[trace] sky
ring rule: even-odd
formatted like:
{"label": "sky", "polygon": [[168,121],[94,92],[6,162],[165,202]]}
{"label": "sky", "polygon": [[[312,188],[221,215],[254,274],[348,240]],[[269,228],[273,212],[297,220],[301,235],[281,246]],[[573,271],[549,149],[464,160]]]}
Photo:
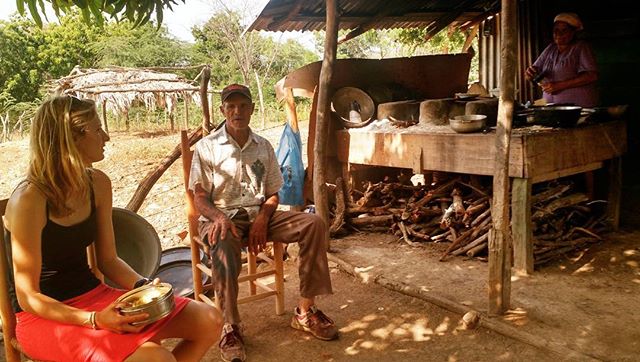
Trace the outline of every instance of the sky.
{"label": "sky", "polygon": [[[265,6],[268,0],[224,0],[224,6],[222,0],[187,0],[184,4],[178,0],[179,5],[173,7],[174,11],[166,10],[164,14],[164,25],[166,25],[170,33],[177,39],[190,42],[194,41],[190,29],[195,25],[202,25],[219,9],[225,6],[239,11],[247,17],[247,22],[252,21]],[[301,41],[306,47],[313,48],[313,38],[311,34],[302,34],[294,32],[284,33],[264,32],[276,40],[285,40],[289,38],[295,38]],[[7,20],[16,10],[16,4],[15,0],[0,0],[0,20]],[[56,17],[52,9],[46,13],[50,21],[55,21]],[[47,7],[49,3],[45,3]]]}

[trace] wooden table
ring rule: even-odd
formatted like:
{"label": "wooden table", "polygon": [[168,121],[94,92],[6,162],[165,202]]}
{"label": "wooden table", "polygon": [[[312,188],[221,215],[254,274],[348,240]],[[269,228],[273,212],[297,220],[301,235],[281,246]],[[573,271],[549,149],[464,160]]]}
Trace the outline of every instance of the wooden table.
{"label": "wooden table", "polygon": [[[609,218],[615,229],[618,225],[621,190],[621,156],[627,149],[626,124],[623,120],[568,129],[555,129],[543,127],[529,127],[513,130],[510,145],[509,175],[512,179],[512,227],[514,251],[514,266],[519,272],[533,273],[533,247],[531,217],[531,184],[602,168],[606,164],[609,168]],[[463,134],[456,133],[447,126],[416,126],[405,129],[354,129],[337,131],[337,156],[340,163],[409,168],[420,174],[424,170],[486,175],[493,175],[495,160],[495,132]]]}

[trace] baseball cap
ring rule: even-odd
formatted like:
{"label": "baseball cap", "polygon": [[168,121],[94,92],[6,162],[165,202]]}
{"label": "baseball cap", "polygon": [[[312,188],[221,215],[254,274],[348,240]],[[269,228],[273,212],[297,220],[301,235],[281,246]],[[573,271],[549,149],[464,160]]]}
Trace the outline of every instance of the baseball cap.
{"label": "baseball cap", "polygon": [[221,95],[221,101],[224,102],[227,98],[233,94],[240,94],[246,97],[250,100],[252,100],[251,92],[250,92],[249,88],[243,85],[234,83],[227,86],[222,90]]}

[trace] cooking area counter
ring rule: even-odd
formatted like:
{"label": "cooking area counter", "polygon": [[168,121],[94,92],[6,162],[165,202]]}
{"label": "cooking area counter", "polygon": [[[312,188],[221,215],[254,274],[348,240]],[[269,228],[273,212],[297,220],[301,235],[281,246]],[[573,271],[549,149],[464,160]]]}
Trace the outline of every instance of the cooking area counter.
{"label": "cooking area counter", "polygon": [[[614,121],[573,128],[555,128],[535,126],[513,129],[510,145],[509,175],[512,179],[512,224],[515,266],[520,271],[533,272],[533,260],[531,226],[531,184],[594,170],[607,165],[610,171],[608,212],[614,227],[618,224],[621,181],[621,165],[620,158],[627,150],[627,133],[625,121]],[[425,170],[484,175],[493,175],[495,160],[495,132],[458,134],[448,126],[418,125],[406,128],[399,128],[374,124],[362,129],[340,130],[336,132],[336,150],[338,160],[346,165],[345,170],[352,164],[406,168],[413,169],[414,173],[421,173]]]}

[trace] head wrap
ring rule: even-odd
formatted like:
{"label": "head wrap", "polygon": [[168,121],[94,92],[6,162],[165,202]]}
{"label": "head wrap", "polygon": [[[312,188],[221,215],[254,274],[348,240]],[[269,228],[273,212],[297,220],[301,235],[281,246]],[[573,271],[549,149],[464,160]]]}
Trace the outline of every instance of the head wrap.
{"label": "head wrap", "polygon": [[578,31],[579,31],[583,30],[583,26],[582,22],[577,14],[573,13],[559,13],[554,19],[554,23],[559,21],[567,23]]}

